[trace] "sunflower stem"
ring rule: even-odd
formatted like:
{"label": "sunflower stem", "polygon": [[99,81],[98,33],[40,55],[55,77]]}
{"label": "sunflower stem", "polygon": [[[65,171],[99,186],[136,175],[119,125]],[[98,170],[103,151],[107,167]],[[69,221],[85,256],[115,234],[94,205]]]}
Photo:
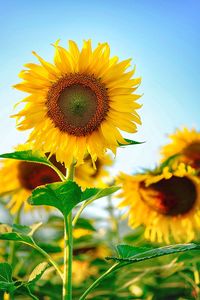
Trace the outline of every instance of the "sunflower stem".
{"label": "sunflower stem", "polygon": [[83,202],[75,216],[72,223],[73,225],[74,228],[82,212],[87,205],[87,201],[86,201],[84,202]]}
{"label": "sunflower stem", "polygon": [[[73,230],[72,221],[72,212],[71,212],[66,216],[64,216],[64,266],[63,287],[63,300],[71,300],[72,298],[72,272],[73,252],[73,235],[72,228]],[[67,175],[67,180],[73,181],[75,168],[75,163],[73,162],[68,170]]]}
{"label": "sunflower stem", "polygon": [[[16,243],[14,241],[10,241],[10,253],[9,262],[12,266],[13,268],[15,261],[15,257],[16,247]],[[15,216],[13,223],[14,224],[20,224],[20,218],[22,207],[24,205],[21,205]]]}
{"label": "sunflower stem", "polygon": [[86,299],[87,295],[97,286],[98,286],[101,281],[111,273],[116,270],[117,270],[119,263],[117,263],[112,266],[95,281],[93,283],[83,294],[79,299],[79,300],[83,300]]}

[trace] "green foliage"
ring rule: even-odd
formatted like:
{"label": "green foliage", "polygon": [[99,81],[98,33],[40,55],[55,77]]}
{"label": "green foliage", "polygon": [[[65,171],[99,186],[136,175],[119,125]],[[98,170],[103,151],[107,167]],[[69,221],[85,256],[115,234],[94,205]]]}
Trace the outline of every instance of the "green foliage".
{"label": "green foliage", "polygon": [[32,286],[37,283],[37,282],[41,277],[44,273],[48,267],[48,263],[44,262],[35,267],[35,268],[29,276],[29,277],[28,281],[14,280],[13,281],[12,275],[13,271],[11,266],[7,263],[0,263],[0,291],[6,292],[12,295],[17,294],[22,294],[29,295],[32,299],[39,300],[39,298],[38,298],[32,294],[31,289]]}
{"label": "green foliage", "polygon": [[76,183],[72,181],[63,182],[48,184],[44,186],[41,186],[33,190],[32,194],[29,198],[29,203],[32,205],[44,205],[51,206],[57,208],[65,217],[69,214],[76,205],[86,200],[90,202],[90,203],[98,199],[109,195],[113,193],[119,189],[119,187],[110,187],[101,189],[95,188],[89,188],[82,192],[80,187]]}
{"label": "green foliage", "polygon": [[11,266],[7,263],[0,263],[0,290],[6,291],[9,292],[13,292],[15,288],[14,281],[13,283],[12,276],[12,270]]}
{"label": "green foliage", "polygon": [[47,262],[43,262],[39,264],[35,267],[35,268],[30,275],[28,279],[29,284],[33,284],[37,282],[42,276],[49,266]]}
{"label": "green foliage", "polygon": [[105,197],[112,194],[118,190],[120,189],[120,187],[114,186],[110,187],[108,187],[100,189],[101,188],[89,188],[85,190],[82,194],[81,199],[81,201],[86,200],[90,201],[90,203],[97,199]]}
{"label": "green foliage", "polygon": [[27,244],[31,246],[34,246],[35,243],[32,237],[32,236],[41,224],[42,223],[38,223],[31,226],[27,226],[23,225],[15,224],[14,223],[12,227],[7,226],[9,225],[4,225],[10,228],[10,231],[2,233],[0,233],[0,240],[8,240],[12,241],[21,242]]}
{"label": "green foliage", "polygon": [[150,249],[146,248],[147,247],[135,247],[128,245],[118,245],[117,247],[117,251],[119,255],[119,259],[120,258],[122,259],[129,258],[140,253],[142,253]]}
{"label": "green foliage", "polygon": [[10,153],[1,154],[0,157],[1,158],[6,158],[10,159],[21,160],[30,162],[39,163],[47,165],[51,167],[51,164],[47,158],[48,157],[42,156],[40,152],[34,152],[31,150],[26,150],[24,151],[17,151]]}
{"label": "green foliage", "polygon": [[133,263],[158,257],[170,254],[174,254],[179,252],[183,252],[191,250],[200,250],[200,245],[194,244],[195,243],[191,243],[189,244],[179,244],[167,246],[162,247],[153,249],[146,249],[142,247],[135,247],[127,245],[121,245],[117,246],[117,252],[118,250],[119,257],[108,257],[105,259],[110,260],[114,260],[120,262],[124,262]]}
{"label": "green foliage", "polygon": [[69,181],[65,181],[67,182],[63,182],[48,184],[44,186],[39,187],[34,190],[33,190],[32,194],[29,199],[29,203],[32,205],[44,205],[51,206],[56,208],[65,216],[67,216],[76,205],[82,201],[81,196],[82,194],[81,189],[75,182]]}

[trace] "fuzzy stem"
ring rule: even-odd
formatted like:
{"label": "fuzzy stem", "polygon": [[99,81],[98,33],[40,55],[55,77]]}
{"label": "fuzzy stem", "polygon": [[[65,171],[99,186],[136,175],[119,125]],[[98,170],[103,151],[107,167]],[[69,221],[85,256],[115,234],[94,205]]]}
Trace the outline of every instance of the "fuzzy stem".
{"label": "fuzzy stem", "polygon": [[116,263],[98,278],[97,279],[97,280],[93,282],[93,283],[83,294],[79,299],[79,300],[83,300],[87,298],[86,297],[100,282],[112,272],[116,270],[118,267],[119,263]]}

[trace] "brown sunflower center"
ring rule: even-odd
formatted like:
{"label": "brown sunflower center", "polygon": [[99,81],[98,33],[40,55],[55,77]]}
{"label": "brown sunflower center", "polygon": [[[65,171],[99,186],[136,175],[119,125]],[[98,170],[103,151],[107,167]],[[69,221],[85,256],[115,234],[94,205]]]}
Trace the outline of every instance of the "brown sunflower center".
{"label": "brown sunflower center", "polygon": [[75,74],[71,74],[61,78],[51,87],[48,94],[46,103],[48,111],[48,115],[54,123],[62,132],[66,132],[69,134],[77,136],[84,136],[89,134],[96,130],[105,118],[108,110],[109,109],[107,92],[105,86],[97,79],[93,76],[76,73]]}
{"label": "brown sunflower center", "polygon": [[41,185],[60,181],[60,179],[56,172],[54,170],[47,166],[42,164],[26,162],[25,163],[24,161],[19,163],[18,170],[18,176],[20,183],[22,187],[28,190],[32,190]]}
{"label": "brown sunflower center", "polygon": [[190,211],[193,207],[195,203],[197,196],[196,188],[194,184],[191,180],[186,177],[179,178],[181,177],[172,176],[169,180],[163,179],[158,182],[151,185],[147,187],[145,187],[144,183],[141,183],[140,188],[142,200],[152,208],[160,213],[165,215],[172,216],[182,215]]}
{"label": "brown sunflower center", "polygon": [[183,151],[183,153],[186,157],[189,163],[190,163],[192,167],[196,169],[200,169],[200,142],[194,142],[192,143],[186,147],[185,148]]}

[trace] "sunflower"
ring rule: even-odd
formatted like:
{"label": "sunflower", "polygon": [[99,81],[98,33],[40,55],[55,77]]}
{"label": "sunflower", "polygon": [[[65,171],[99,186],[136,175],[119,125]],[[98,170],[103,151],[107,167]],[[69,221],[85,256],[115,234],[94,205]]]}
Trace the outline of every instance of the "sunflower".
{"label": "sunflower", "polygon": [[119,181],[122,185],[122,191],[119,196],[124,200],[120,203],[120,207],[124,207],[128,206],[129,225],[134,228],[140,225],[145,225],[145,237],[153,242],[164,242],[168,244],[172,240],[176,242],[188,242],[194,239],[197,231],[200,225],[200,184],[199,179],[194,175],[195,171],[191,168],[181,163],[176,170],[171,170],[166,166],[160,174],[148,172],[144,174],[128,175],[122,173],[119,177]]}
{"label": "sunflower", "polygon": [[169,136],[172,142],[166,145],[161,149],[162,159],[164,160],[171,156],[177,154],[181,154],[175,159],[179,161],[181,161],[185,163],[190,165],[192,167],[197,171],[199,171],[200,169],[200,132],[199,132],[194,129],[183,128],[182,130],[178,130],[173,134]]}
{"label": "sunflower", "polygon": [[107,153],[103,158],[97,158],[96,162],[95,163],[95,168],[94,166],[90,155],[87,155],[85,159],[84,160],[84,164],[79,165],[75,170],[75,180],[81,187],[85,188],[90,187],[94,187],[98,186],[99,187],[103,187],[106,185],[104,181],[109,178],[109,173],[107,169],[105,168],[110,166],[113,164],[113,160],[111,158]]}
{"label": "sunflower", "polygon": [[[22,207],[23,203],[25,211],[32,209],[33,207],[26,201],[31,194],[32,190],[41,185],[60,181],[60,178],[55,171],[46,165],[42,164],[23,161],[19,161],[7,159],[1,161],[2,168],[1,166],[0,171],[1,182],[0,189],[0,195],[10,195],[11,198],[7,206],[10,210],[13,215]],[[75,176],[74,180],[84,188],[88,187],[92,187],[96,185],[101,187],[104,177],[108,176],[108,173],[105,167],[111,165],[112,163],[111,157],[107,155],[102,159],[97,159],[96,166],[96,170],[93,166],[92,162],[91,157],[87,156],[84,164],[77,167],[75,172]],[[65,175],[65,169],[64,165],[56,161],[55,155],[51,155],[50,161]],[[20,151],[29,149],[29,144],[24,145],[19,145],[16,150]]]}
{"label": "sunflower", "polygon": [[14,214],[18,212],[20,208],[24,205],[24,210],[26,212],[33,208],[27,201],[26,201],[31,194],[32,190],[41,185],[58,181],[60,181],[60,179],[56,172],[46,165],[34,163],[23,161],[9,160],[5,159],[2,163],[2,167],[0,170],[1,179],[0,194],[11,195],[10,200],[7,206],[11,213]]}
{"label": "sunflower", "polygon": [[64,163],[67,168],[75,158],[77,165],[83,162],[83,158],[88,152],[91,156],[94,163],[98,157],[102,159],[107,149],[111,149],[115,155],[118,144],[128,144],[121,135],[120,130],[132,133],[136,132],[136,123],[141,124],[140,118],[136,111],[141,106],[136,101],[140,96],[134,93],[141,81],[141,78],[132,78],[136,69],[127,72],[131,59],[129,59],[119,62],[117,56],[110,58],[110,49],[108,43],[99,43],[96,49],[92,50],[91,40],[84,41],[82,50],[80,50],[74,41],[69,41],[69,51],[60,46],[58,42],[54,43],[55,51],[54,64],[47,62],[34,52],[33,53],[41,64],[29,63],[24,66],[28,69],[22,71],[18,76],[24,80],[13,87],[30,94],[30,95],[21,101],[26,103],[24,108],[14,116],[17,118],[17,128],[20,130],[32,129],[28,140],[33,143],[33,149],[41,150],[56,155],[56,160],[62,163]]}

